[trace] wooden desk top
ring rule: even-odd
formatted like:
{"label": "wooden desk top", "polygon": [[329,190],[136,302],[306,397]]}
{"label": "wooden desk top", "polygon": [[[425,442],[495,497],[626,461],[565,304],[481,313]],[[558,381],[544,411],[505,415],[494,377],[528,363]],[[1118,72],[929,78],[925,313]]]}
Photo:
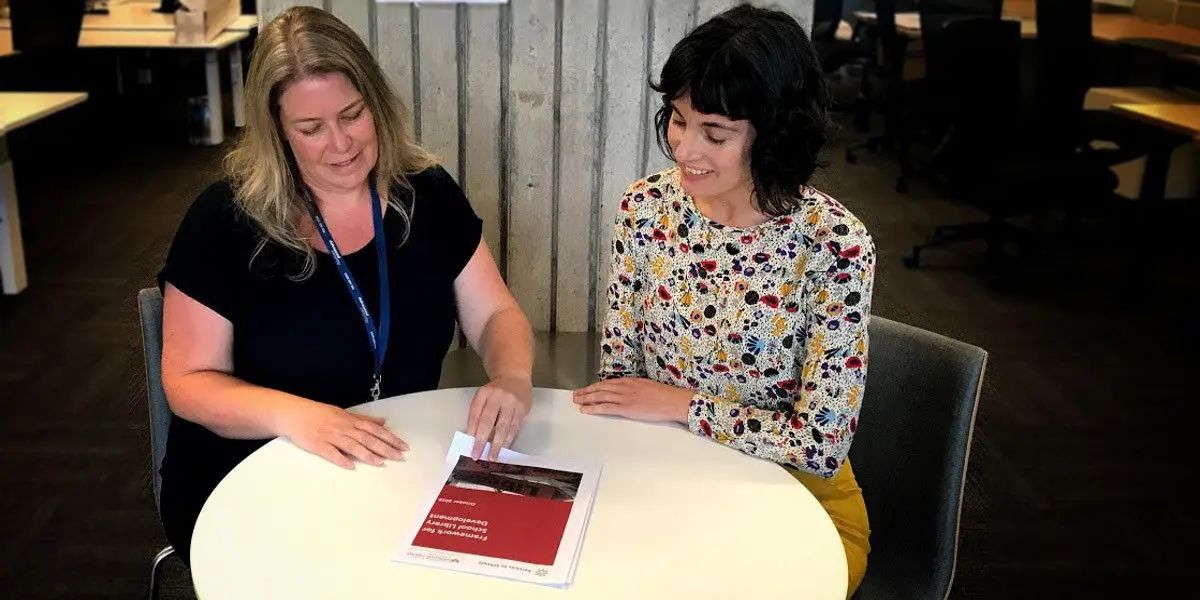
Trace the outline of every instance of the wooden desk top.
{"label": "wooden desk top", "polygon": [[1119,42],[1127,38],[1149,38],[1163,40],[1200,47],[1200,30],[1180,25],[1158,23],[1131,15],[1115,14],[1095,14],[1093,18],[1093,34],[1095,38],[1113,42]]}
{"label": "wooden desk top", "polygon": [[84,102],[88,97],[87,93],[73,92],[58,93],[38,92],[0,92],[0,134],[29,124],[70,107]]}
{"label": "wooden desk top", "polygon": [[79,43],[81,47],[129,48],[199,49],[222,49],[249,37],[249,32],[226,30],[213,40],[209,42],[193,44],[179,44],[174,42],[174,30],[162,31],[94,30],[85,30],[81,32]]}
{"label": "wooden desk top", "polygon": [[[1093,14],[1093,37],[1103,41],[1117,43],[1129,38],[1145,38],[1161,40],[1200,47],[1200,29],[1195,29],[1185,26],[1159,23],[1131,15],[1130,14]],[[919,38],[921,30],[919,16],[916,12],[897,13],[896,19],[898,32],[907,37]],[[1028,38],[1037,37],[1036,19],[1020,14],[1006,14],[1005,18],[1021,20],[1022,36]],[[868,22],[875,22],[875,13],[867,11],[855,11],[855,17]]]}
{"label": "wooden desk top", "polygon": [[[158,30],[82,30],[79,41],[80,47],[93,48],[135,48],[158,49],[222,49],[249,37],[249,32],[227,30],[212,41],[198,44],[175,44],[173,30],[162,31]],[[12,54],[11,32],[6,29],[0,29],[0,56],[4,56],[6,49],[8,54]]]}
{"label": "wooden desk top", "polygon": [[[159,3],[130,3],[110,6],[108,15],[85,14],[81,28],[86,31],[92,30],[99,31],[174,31],[174,20],[172,15],[153,12]],[[229,26],[224,31],[248,31],[258,26],[258,17],[254,15],[242,15]],[[8,19],[0,19],[0,29],[11,29],[11,24]]]}
{"label": "wooden desk top", "polygon": [[1112,106],[1113,111],[1163,128],[1172,131],[1195,138],[1200,136],[1200,104],[1147,104],[1119,103]]}

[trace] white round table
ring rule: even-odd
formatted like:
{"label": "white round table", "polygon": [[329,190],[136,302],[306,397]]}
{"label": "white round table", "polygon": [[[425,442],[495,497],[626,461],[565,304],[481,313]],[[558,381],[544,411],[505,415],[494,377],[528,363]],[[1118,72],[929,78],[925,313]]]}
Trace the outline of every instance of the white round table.
{"label": "white round table", "polygon": [[777,465],[748,456],[678,427],[579,414],[567,391],[536,388],[533,409],[512,448],[518,452],[574,458],[602,463],[602,473],[572,587],[564,590],[539,585],[392,562],[389,557],[435,485],[439,485],[452,434],[463,427],[474,388],[457,388],[397,397],[358,406],[355,412],[386,417],[388,426],[411,446],[404,461],[344,470],[277,438],[236,466],[211,495],[198,518],[191,547],[192,574],[197,596],[203,600],[446,598],[677,598],[784,597],[811,600],[844,600],[848,581],[844,550],[831,520],[808,490]]}

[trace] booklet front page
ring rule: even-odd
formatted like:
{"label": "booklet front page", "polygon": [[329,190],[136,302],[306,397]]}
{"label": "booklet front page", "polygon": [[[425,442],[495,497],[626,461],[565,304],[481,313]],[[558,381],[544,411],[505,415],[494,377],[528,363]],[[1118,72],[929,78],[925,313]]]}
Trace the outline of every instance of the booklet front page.
{"label": "booklet front page", "polygon": [[444,475],[392,556],[392,561],[564,587],[570,586],[598,483],[601,466],[565,459],[531,456],[503,449],[497,462],[470,458],[474,439],[457,431],[448,451]]}

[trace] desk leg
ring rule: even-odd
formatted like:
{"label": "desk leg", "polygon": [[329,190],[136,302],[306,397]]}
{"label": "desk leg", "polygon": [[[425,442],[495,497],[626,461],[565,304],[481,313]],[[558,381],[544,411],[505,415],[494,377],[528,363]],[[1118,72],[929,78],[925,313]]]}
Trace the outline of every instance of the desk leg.
{"label": "desk leg", "polygon": [[7,143],[5,137],[0,132],[0,282],[3,292],[10,295],[19,293],[27,287],[27,278],[23,250],[14,174],[7,152]]}
{"label": "desk leg", "polygon": [[1139,194],[1139,200],[1143,202],[1145,206],[1159,206],[1164,200],[1169,169],[1173,147],[1160,145],[1151,149],[1147,156],[1144,166]]}
{"label": "desk leg", "polygon": [[243,85],[242,52],[239,43],[235,43],[230,46],[229,57],[231,81],[232,108],[235,127],[240,128],[244,126],[245,116],[245,103]]}
{"label": "desk leg", "polygon": [[209,111],[210,129],[208,143],[212,145],[220,145],[224,140],[224,123],[222,107],[222,101],[217,50],[207,50],[205,59],[206,67],[207,101]]}

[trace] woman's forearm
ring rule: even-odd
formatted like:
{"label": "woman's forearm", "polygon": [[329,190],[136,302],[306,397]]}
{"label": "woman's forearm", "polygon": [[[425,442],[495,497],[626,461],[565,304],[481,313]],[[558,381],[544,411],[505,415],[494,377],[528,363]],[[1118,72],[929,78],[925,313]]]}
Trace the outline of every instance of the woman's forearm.
{"label": "woman's forearm", "polygon": [[497,311],[490,316],[483,330],[477,351],[481,355],[486,370],[491,380],[503,377],[516,377],[527,380],[531,378],[532,370],[534,343],[530,324],[520,309],[516,305]]}
{"label": "woman's forearm", "polygon": [[198,371],[164,378],[164,385],[172,411],[178,416],[201,425],[226,438],[245,439],[262,439],[286,435],[288,415],[298,406],[312,401],[283,392],[250,384],[226,373],[215,371]]}

